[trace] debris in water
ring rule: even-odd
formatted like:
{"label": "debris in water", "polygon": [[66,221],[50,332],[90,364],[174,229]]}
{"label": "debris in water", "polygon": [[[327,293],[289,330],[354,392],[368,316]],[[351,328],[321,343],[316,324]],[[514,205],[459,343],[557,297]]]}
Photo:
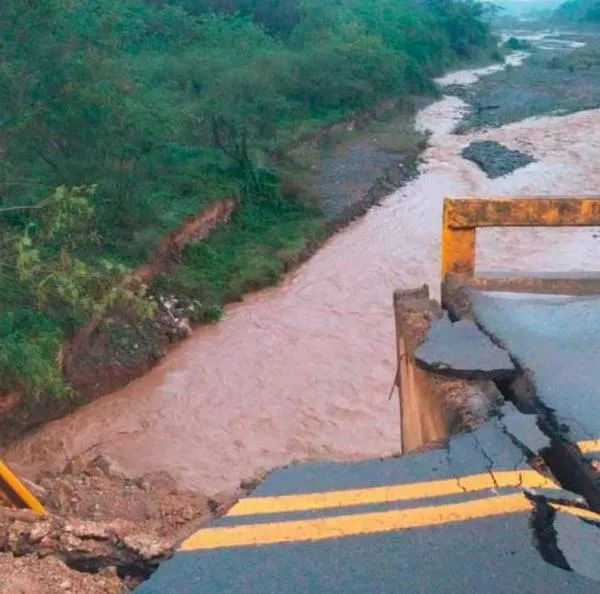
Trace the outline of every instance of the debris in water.
{"label": "debris in water", "polygon": [[498,178],[513,172],[536,161],[533,157],[519,151],[511,150],[497,142],[488,140],[473,142],[461,152],[462,157],[472,161],[478,165],[490,178]]}

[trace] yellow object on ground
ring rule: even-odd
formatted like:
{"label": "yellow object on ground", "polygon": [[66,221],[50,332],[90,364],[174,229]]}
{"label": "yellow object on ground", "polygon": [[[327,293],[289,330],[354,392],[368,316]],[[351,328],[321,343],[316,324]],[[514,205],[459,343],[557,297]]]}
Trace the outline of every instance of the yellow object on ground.
{"label": "yellow object on ground", "polygon": [[45,514],[46,510],[40,502],[18,478],[2,460],[0,460],[0,491],[2,495],[2,499],[6,500],[12,506],[29,509],[40,514]]}

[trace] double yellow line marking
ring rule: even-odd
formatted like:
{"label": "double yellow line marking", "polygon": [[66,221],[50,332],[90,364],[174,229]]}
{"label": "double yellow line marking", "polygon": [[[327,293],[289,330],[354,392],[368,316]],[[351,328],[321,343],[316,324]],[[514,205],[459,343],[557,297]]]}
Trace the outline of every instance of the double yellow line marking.
{"label": "double yellow line marking", "polygon": [[295,542],[315,541],[366,534],[382,533],[411,528],[424,527],[531,510],[531,504],[522,493],[515,494],[475,500],[458,503],[379,512],[338,516],[305,520],[299,520],[206,529],[196,533],[183,543],[181,550],[193,550]]}
{"label": "double yellow line marking", "polygon": [[[293,542],[314,541],[363,534],[382,533],[404,529],[431,526],[531,510],[531,502],[520,492],[514,494],[482,498],[468,501],[377,512],[346,514],[338,516],[208,528],[195,533],[183,543],[181,550],[194,550]],[[250,516],[343,508],[371,504],[380,504],[461,494],[507,487],[520,488],[559,488],[556,484],[532,470],[518,471],[505,471],[417,483],[299,495],[248,498],[241,501],[229,511],[228,517]]]}
{"label": "double yellow line marking", "polygon": [[558,488],[557,485],[534,470],[506,471],[473,475],[448,479],[359,489],[297,495],[247,498],[240,501],[229,511],[228,517],[250,515],[293,512],[372,504],[382,504],[403,501],[461,494],[497,488],[512,487],[535,488]]}
{"label": "double yellow line marking", "polygon": [[[197,532],[182,544],[181,550],[194,550],[263,545],[281,543],[315,541],[365,534],[383,533],[406,529],[431,526],[530,511],[533,505],[520,490],[542,488],[559,490],[560,486],[533,470],[491,472],[447,479],[385,486],[314,493],[278,496],[254,497],[241,500],[228,512],[228,517],[244,517],[311,511],[344,509],[344,515],[296,520],[277,520],[272,522],[208,528]],[[455,503],[445,503],[377,512],[349,513],[347,508],[364,505],[383,504],[480,492],[491,491],[481,498]],[[551,503],[555,509],[600,523],[600,515],[586,509],[555,503]],[[600,440],[588,440],[576,444],[583,454],[600,451]],[[504,495],[495,495],[495,489],[514,488],[520,492]]]}

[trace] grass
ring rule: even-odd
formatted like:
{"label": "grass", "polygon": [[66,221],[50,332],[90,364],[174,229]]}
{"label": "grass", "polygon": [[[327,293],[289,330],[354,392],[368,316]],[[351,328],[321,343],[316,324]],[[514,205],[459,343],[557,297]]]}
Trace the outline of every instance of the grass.
{"label": "grass", "polygon": [[242,299],[244,294],[276,283],[290,266],[296,261],[304,250],[322,241],[325,236],[321,218],[316,210],[293,203],[274,205],[260,202],[244,205],[234,214],[230,223],[214,233],[207,240],[186,246],[179,262],[171,264],[155,281],[151,291],[164,295],[183,296],[197,305],[194,315],[194,321],[214,321],[223,304]]}
{"label": "grass", "polygon": [[[424,101],[423,97],[411,97],[395,104],[375,115],[362,117],[359,123],[351,128],[342,124],[319,135],[311,125],[315,140],[298,143],[288,150],[278,166],[282,198],[275,200],[242,201],[228,225],[216,230],[206,240],[188,245],[177,262],[171,262],[153,283],[152,292],[165,296],[175,296],[181,301],[195,306],[193,318],[196,322],[217,321],[225,303],[242,300],[244,294],[278,283],[288,269],[300,261],[307,250],[312,251],[326,238],[327,232],[320,206],[321,198],[315,189],[316,172],[321,158],[341,145],[365,137],[385,151],[414,154],[425,147],[427,135],[415,131],[413,116]],[[331,122],[321,122],[321,128]]]}
{"label": "grass", "polygon": [[372,134],[377,146],[382,149],[394,152],[411,153],[423,147],[428,137],[427,134],[415,131],[413,127],[407,123],[396,125],[387,125],[380,123],[373,127]]}

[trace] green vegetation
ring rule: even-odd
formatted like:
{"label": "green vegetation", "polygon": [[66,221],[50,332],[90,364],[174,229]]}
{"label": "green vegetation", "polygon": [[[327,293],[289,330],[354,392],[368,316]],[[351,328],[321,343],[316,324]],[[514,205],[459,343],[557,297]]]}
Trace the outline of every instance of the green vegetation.
{"label": "green vegetation", "polygon": [[510,37],[504,44],[505,48],[512,51],[521,51],[528,50],[532,48],[532,44],[527,40],[521,39],[514,37]]}
{"label": "green vegetation", "polygon": [[579,22],[600,23],[600,0],[569,0],[562,4],[555,12],[555,18],[562,20],[575,21]]}
{"label": "green vegetation", "polygon": [[74,330],[124,301],[148,315],[152,310],[143,296],[118,287],[126,269],[144,263],[163,237],[185,219],[216,199],[235,196],[240,203],[230,225],[204,242],[187,247],[180,262],[155,282],[154,292],[173,291],[199,304],[197,319],[218,319],[223,302],[276,280],[289,262],[324,234],[318,207],[301,181],[307,174],[286,156],[286,147],[307,131],[341,119],[358,110],[371,108],[386,98],[433,91],[432,78],[450,66],[489,54],[495,48],[486,19],[486,6],[474,0],[134,0],[4,0],[0,4],[1,200],[4,282],[0,300],[0,388],[25,390],[31,394],[64,393],[60,367],[60,345]]}
{"label": "green vegetation", "polygon": [[63,381],[59,359],[62,343],[67,335],[85,324],[102,317],[116,305],[133,308],[141,316],[152,316],[154,307],[141,290],[134,292],[122,282],[126,270],[123,266],[104,259],[87,262],[73,255],[82,244],[94,243],[95,237],[90,224],[93,212],[89,199],[93,194],[93,189],[59,187],[52,196],[39,205],[29,217],[26,225],[4,225],[1,246],[3,287],[0,315],[0,374],[3,389],[24,389],[32,396],[37,397],[47,390],[59,396],[69,391]]}
{"label": "green vegetation", "polygon": [[555,56],[548,61],[548,65],[554,69],[561,69],[573,72],[580,70],[589,70],[600,65],[600,48],[591,45],[587,45],[560,56]]}

